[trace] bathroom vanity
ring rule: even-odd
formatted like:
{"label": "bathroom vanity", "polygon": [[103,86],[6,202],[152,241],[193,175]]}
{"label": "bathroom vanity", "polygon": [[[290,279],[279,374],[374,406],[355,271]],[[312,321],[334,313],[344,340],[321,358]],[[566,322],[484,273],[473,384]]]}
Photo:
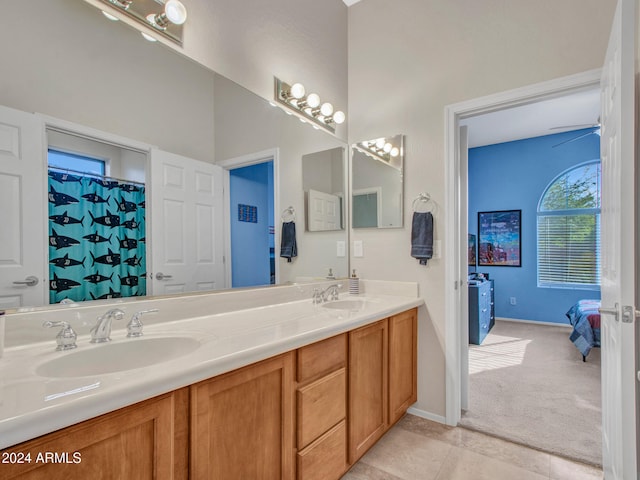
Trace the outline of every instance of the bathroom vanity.
{"label": "bathroom vanity", "polygon": [[[338,479],[416,402],[417,308],[424,302],[416,297],[370,295],[359,297],[345,296],[333,304],[313,305],[307,300],[254,308],[180,322],[161,323],[147,328],[148,340],[168,332],[199,332],[209,337],[197,351],[154,366],[84,377],[84,384],[100,386],[58,397],[51,394],[32,402],[32,411],[14,404],[13,409],[24,411],[10,418],[11,409],[1,408],[0,431],[18,439],[20,428],[52,415],[65,416],[70,425],[25,441],[2,445],[0,472],[1,478],[103,478]],[[75,379],[23,378],[23,381],[74,386]],[[52,354],[74,355],[66,352],[35,353],[36,372]],[[103,402],[108,413],[91,416],[92,407]],[[10,348],[2,362],[11,363],[13,354]],[[78,408],[87,419],[75,423]],[[159,384],[164,384],[164,393],[154,394]],[[110,408],[118,397],[122,407]],[[253,327],[245,331],[243,325],[250,320]],[[121,334],[115,330],[113,345]],[[25,364],[25,372],[35,368]]]}

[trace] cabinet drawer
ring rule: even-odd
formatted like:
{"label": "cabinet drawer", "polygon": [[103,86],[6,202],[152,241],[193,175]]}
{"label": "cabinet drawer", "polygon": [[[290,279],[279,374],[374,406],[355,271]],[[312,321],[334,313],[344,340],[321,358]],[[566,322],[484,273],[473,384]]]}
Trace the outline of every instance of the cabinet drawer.
{"label": "cabinet drawer", "polygon": [[297,441],[298,449],[302,449],[346,417],[346,369],[343,368],[297,390],[297,403],[298,407],[297,414]]}
{"label": "cabinet drawer", "polygon": [[315,442],[297,454],[297,476],[298,480],[338,480],[347,469],[347,447],[346,422],[344,420],[337,425]]}
{"label": "cabinet drawer", "polygon": [[321,375],[329,373],[345,366],[346,365],[347,335],[343,334],[298,349],[297,362],[297,382],[302,383],[308,381]]}

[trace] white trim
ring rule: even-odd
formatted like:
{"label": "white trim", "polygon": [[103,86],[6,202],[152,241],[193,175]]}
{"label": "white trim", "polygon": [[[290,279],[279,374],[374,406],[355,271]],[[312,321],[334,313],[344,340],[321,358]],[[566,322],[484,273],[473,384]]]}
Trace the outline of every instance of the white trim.
{"label": "white trim", "polygon": [[555,97],[598,86],[600,79],[600,68],[589,71],[450,105],[445,107],[445,210],[448,214],[445,219],[445,253],[445,349],[446,393],[446,424],[457,425],[460,419],[461,391],[460,366],[461,356],[460,327],[459,322],[462,306],[455,288],[460,284],[455,265],[466,261],[467,239],[460,230],[456,209],[456,202],[460,173],[460,159],[457,151],[459,123],[460,119]]}
{"label": "white trim", "polygon": [[496,317],[495,320],[497,321],[501,321],[515,323],[524,323],[528,324],[549,326],[562,327],[570,330],[573,327],[567,323],[565,324],[561,323],[549,322],[530,320],[517,319],[513,318],[500,317]]}
{"label": "white trim", "polygon": [[[223,168],[224,211],[226,225],[230,227],[226,229],[225,236],[224,256],[225,260],[225,281],[228,288],[232,288],[231,238],[230,225],[231,214],[230,209],[230,182],[229,171],[234,169],[263,163],[271,161],[273,164],[273,192],[274,214],[274,234],[276,241],[276,257],[277,255],[277,239],[280,239],[281,224],[277,221],[280,210],[280,202],[279,198],[280,190],[279,157],[279,148],[273,148],[236,157],[216,162],[217,165]],[[279,262],[275,261],[275,283],[280,284],[280,271]]]}
{"label": "white trim", "polygon": [[414,407],[410,407],[407,409],[407,413],[429,420],[433,421],[438,423],[445,424],[445,417],[438,415]]}

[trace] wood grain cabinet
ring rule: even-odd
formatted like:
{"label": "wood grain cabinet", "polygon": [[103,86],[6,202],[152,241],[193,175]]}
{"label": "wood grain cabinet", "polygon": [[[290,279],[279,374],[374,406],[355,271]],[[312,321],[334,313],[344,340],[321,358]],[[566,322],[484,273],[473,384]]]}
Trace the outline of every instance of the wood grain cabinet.
{"label": "wood grain cabinet", "polygon": [[87,479],[141,479],[188,479],[188,387],[113,412],[3,450],[2,453],[29,455],[30,463],[0,463],[0,479],[54,480]]}
{"label": "wood grain cabinet", "polygon": [[289,352],[191,386],[191,479],[252,480],[292,480],[294,476],[294,352]]}
{"label": "wood grain cabinet", "polygon": [[389,410],[389,422],[392,426],[403,416],[409,406],[417,401],[417,311],[413,309],[389,318]]}
{"label": "wood grain cabinet", "polygon": [[349,335],[349,459],[351,464],[355,463],[389,428],[403,416],[409,406],[417,401],[417,310],[413,309],[353,331]]}
{"label": "wood grain cabinet", "polygon": [[386,431],[388,423],[388,319],[349,332],[349,460],[351,464],[355,463]]}
{"label": "wood grain cabinet", "polygon": [[347,394],[347,333],[297,349],[297,479],[302,480],[338,480],[348,468],[347,457],[347,430],[346,426]]}

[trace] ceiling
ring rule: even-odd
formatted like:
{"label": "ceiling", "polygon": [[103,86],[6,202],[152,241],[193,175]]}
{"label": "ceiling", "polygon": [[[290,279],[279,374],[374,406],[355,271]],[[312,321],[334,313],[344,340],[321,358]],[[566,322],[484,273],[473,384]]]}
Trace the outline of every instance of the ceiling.
{"label": "ceiling", "polygon": [[347,6],[348,7],[354,4],[359,2],[361,0],[343,0],[343,1]]}
{"label": "ceiling", "polygon": [[[600,111],[600,92],[598,87],[590,90],[575,93],[552,99],[544,100],[522,106],[514,107],[463,119],[460,124],[469,126],[469,148],[476,147],[541,136],[584,128],[594,125],[598,122]],[[567,128],[557,128],[565,125]]]}

